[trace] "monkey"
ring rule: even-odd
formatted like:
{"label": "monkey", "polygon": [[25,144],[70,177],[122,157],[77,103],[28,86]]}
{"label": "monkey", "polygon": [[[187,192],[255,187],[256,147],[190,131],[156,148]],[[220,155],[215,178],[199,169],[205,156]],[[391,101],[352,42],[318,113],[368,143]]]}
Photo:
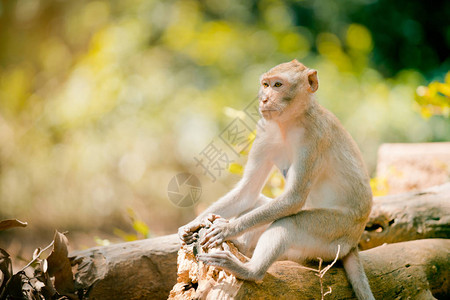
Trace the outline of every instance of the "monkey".
{"label": "monkey", "polygon": [[[309,68],[295,60],[275,66],[261,76],[258,96],[261,119],[257,122],[257,131],[242,178],[231,191],[214,203],[191,222],[179,228],[178,233],[183,243],[191,243],[199,239],[196,230],[205,225],[205,221],[215,221],[207,230],[205,235],[199,242],[205,249],[216,246],[227,240],[231,240],[242,246],[250,258],[245,264],[226,251],[198,254],[196,258],[206,264],[219,267],[244,280],[259,281],[276,260],[286,260],[301,261],[318,257],[331,261],[336,257],[338,247],[340,247],[339,255],[349,280],[358,299],[374,299],[369,283],[360,260],[357,247],[372,208],[372,195],[368,175],[358,146],[336,117],[317,102],[315,93],[319,87],[317,71]],[[260,194],[269,174],[275,165],[286,177],[285,189],[281,195],[272,199]]]}

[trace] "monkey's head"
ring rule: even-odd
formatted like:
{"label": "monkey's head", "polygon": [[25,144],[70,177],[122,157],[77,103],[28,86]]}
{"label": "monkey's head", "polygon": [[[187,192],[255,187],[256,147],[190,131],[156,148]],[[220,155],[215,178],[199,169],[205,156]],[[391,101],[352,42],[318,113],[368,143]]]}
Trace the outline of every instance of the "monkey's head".
{"label": "monkey's head", "polygon": [[276,120],[294,114],[299,113],[306,108],[310,100],[310,95],[317,91],[318,87],[318,82],[317,71],[306,67],[295,59],[292,61],[278,65],[262,75],[260,79],[261,86],[259,92],[259,109],[262,116],[267,120]]}

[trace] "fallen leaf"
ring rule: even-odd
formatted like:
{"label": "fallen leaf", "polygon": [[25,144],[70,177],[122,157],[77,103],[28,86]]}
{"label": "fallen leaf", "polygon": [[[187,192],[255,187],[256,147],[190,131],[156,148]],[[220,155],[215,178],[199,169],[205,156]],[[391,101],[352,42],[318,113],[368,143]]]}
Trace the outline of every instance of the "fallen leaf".
{"label": "fallen leaf", "polygon": [[35,280],[34,287],[38,293],[39,292],[44,298],[45,299],[56,299],[58,293],[54,286],[52,281],[48,273],[45,273],[42,269],[42,260],[39,265],[36,268],[34,272],[34,278]]}
{"label": "fallen leaf", "polygon": [[0,221],[0,230],[4,230],[9,229],[15,227],[25,227],[29,224],[27,222],[23,222],[16,219],[6,219],[8,220],[4,220]]}
{"label": "fallen leaf", "polygon": [[5,250],[0,248],[0,271],[2,272],[2,276],[0,279],[0,295],[1,295],[5,285],[11,277],[12,275],[12,265],[11,260],[9,255]]}
{"label": "fallen leaf", "polygon": [[54,283],[56,290],[61,294],[65,294],[74,292],[74,283],[72,270],[70,261],[68,257],[68,241],[65,235],[57,231],[55,232],[53,249],[51,253],[47,259],[48,265],[48,274],[55,277],[55,283]]}
{"label": "fallen leaf", "polygon": [[8,299],[23,299],[24,297],[22,289],[23,282],[22,281],[23,272],[18,272],[18,273],[12,276],[10,280],[6,283],[5,289],[2,293],[2,296],[10,296],[4,298]]}

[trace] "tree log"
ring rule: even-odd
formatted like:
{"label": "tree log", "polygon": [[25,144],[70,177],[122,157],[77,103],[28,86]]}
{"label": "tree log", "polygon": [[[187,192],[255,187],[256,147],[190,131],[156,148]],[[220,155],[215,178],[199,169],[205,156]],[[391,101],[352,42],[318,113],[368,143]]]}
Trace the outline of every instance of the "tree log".
{"label": "tree log", "polygon": [[72,253],[70,258],[73,265],[78,266],[75,275],[75,289],[80,290],[85,290],[85,295],[92,299],[166,299],[177,278],[177,252],[180,248],[180,243],[177,235],[169,235],[156,238],[93,248]]}
{"label": "tree log", "polygon": [[[178,281],[171,293],[169,299],[297,299],[320,299],[326,292],[331,291],[328,295],[325,295],[326,299],[354,299],[355,297],[342,266],[337,264],[330,268],[323,276],[323,292],[321,292],[321,284],[316,272],[306,269],[297,263],[285,261],[277,262],[272,265],[261,282],[241,281],[226,272],[196,262],[191,247],[185,246],[179,251],[179,274]],[[450,294],[449,282],[450,278],[450,240],[442,239],[428,239],[385,245],[361,252],[360,255],[373,292],[376,299],[447,299]],[[311,264],[307,267],[318,268]]]}
{"label": "tree log", "polygon": [[387,243],[393,243],[428,238],[450,238],[450,182],[442,185],[433,187],[419,192],[413,192],[397,195],[378,197],[374,197],[374,203],[365,232],[364,232],[360,242],[360,249],[369,249]]}
{"label": "tree log", "polygon": [[[76,267],[75,278],[76,288],[85,290],[90,299],[120,298],[125,299],[166,299],[177,280],[177,251],[181,248],[176,234],[152,239],[93,248],[71,253],[72,264]],[[449,210],[450,196],[450,183],[420,192],[375,198],[373,209],[367,229],[360,244],[363,249],[371,248],[384,243],[394,243],[400,241],[439,237],[446,238],[450,237],[450,214]],[[278,270],[275,274],[290,274],[300,267],[292,263],[286,262],[279,262],[274,265],[272,270]],[[386,249],[395,249],[386,258],[395,257],[399,245],[389,245]],[[328,279],[333,278],[337,268],[333,267],[326,275]],[[289,282],[297,280],[307,280],[297,274]],[[388,251],[378,247],[374,251]],[[370,251],[363,251],[362,256],[366,255]],[[410,255],[401,251],[400,255]],[[240,292],[246,290],[245,285]],[[267,274],[266,278],[274,275]],[[280,281],[280,285],[287,283]],[[334,286],[327,282],[334,290]],[[338,278],[333,281],[339,282]]]}

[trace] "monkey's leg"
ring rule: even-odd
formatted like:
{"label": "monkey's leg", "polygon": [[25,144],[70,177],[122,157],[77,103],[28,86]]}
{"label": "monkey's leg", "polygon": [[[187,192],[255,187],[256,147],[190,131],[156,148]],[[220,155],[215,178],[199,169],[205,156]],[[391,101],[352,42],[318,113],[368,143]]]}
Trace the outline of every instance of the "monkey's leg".
{"label": "monkey's leg", "polygon": [[[245,232],[241,235],[231,240],[234,243],[241,253],[248,257],[251,257],[255,249],[257,243],[259,239],[262,234],[271,224],[267,224],[252,229]],[[263,205],[272,200],[272,199],[263,195],[260,195],[255,205],[245,212],[240,215],[242,215],[254,209]]]}
{"label": "monkey's leg", "polygon": [[[339,258],[344,257],[357,243],[364,227],[362,226],[349,215],[339,210],[329,209],[310,209],[300,211],[298,214],[280,219],[272,223],[264,232],[259,239],[250,261],[246,265],[236,261],[227,269],[242,279],[255,280],[261,279],[274,261],[282,259],[287,259],[295,261],[303,260],[307,258],[315,258],[320,257],[326,260],[333,260],[336,256],[338,245],[340,245],[340,253]],[[224,256],[215,262],[222,263],[222,267],[227,268],[231,260],[225,258],[229,262],[224,262]]]}
{"label": "monkey's leg", "polygon": [[252,280],[262,279],[265,273],[272,263],[281,257],[289,248],[287,258],[291,260],[320,257],[326,260],[333,260],[340,244],[340,253],[339,258],[346,256],[352,248],[356,246],[363,227],[349,215],[339,210],[327,209],[312,209],[310,210],[302,210],[298,214],[280,219],[272,223],[259,239],[251,260],[246,263],[242,263],[229,253],[221,252],[199,255],[199,259],[209,264],[218,266],[229,271],[241,279]]}
{"label": "monkey's leg", "polygon": [[374,300],[369,283],[358,255],[357,245],[362,232],[364,229],[364,222],[362,222],[350,214],[340,210],[330,209],[312,209],[310,210],[304,210],[291,217],[295,220],[296,226],[296,232],[292,235],[294,239],[292,247],[287,254],[292,254],[289,260],[297,260],[294,258],[314,258],[319,257],[325,260],[333,260],[336,256],[338,247],[340,245],[339,258],[342,258],[345,271],[358,299],[363,300]]}
{"label": "monkey's leg", "polygon": [[302,210],[291,218],[295,224],[294,229],[291,235],[292,242],[292,246],[288,254],[296,253],[298,259],[294,256],[288,256],[290,260],[301,260],[310,258],[314,259],[320,257],[326,261],[331,261],[336,257],[338,246],[340,246],[339,258],[346,256],[352,248],[356,247],[360,237],[364,229],[364,224],[349,213],[338,209],[315,208]]}

